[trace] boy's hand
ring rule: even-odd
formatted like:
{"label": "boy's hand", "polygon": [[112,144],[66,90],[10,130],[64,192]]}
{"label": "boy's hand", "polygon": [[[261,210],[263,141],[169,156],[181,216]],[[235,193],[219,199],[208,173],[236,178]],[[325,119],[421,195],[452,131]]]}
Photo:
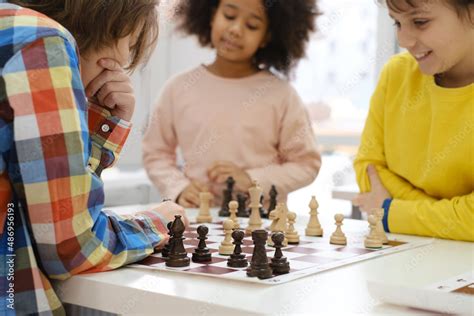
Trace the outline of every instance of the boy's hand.
{"label": "boy's hand", "polygon": [[381,208],[385,200],[392,197],[382,183],[374,166],[369,164],[367,171],[369,178],[371,186],[371,192],[358,194],[352,201],[353,205],[358,206],[361,211],[368,212],[375,208]]}
{"label": "boy's hand", "polygon": [[189,208],[198,208],[200,204],[200,200],[199,193],[202,192],[208,191],[208,190],[207,186],[196,181],[193,181],[182,191],[177,200],[178,204],[184,207]]}
{"label": "boy's hand", "polygon": [[111,114],[123,120],[130,121],[133,115],[135,104],[135,99],[134,92],[130,77],[125,72],[118,62],[113,59],[106,58],[98,60],[99,65],[105,69],[95,78],[90,82],[86,88],[86,96],[91,99],[96,99],[99,105],[108,108],[111,112]]}
{"label": "boy's hand", "polygon": [[229,176],[232,176],[235,181],[235,188],[239,191],[246,192],[252,185],[252,180],[247,172],[239,167],[233,163],[228,161],[217,161],[212,164],[207,173],[210,180],[213,182],[220,184],[225,183],[225,182]]}

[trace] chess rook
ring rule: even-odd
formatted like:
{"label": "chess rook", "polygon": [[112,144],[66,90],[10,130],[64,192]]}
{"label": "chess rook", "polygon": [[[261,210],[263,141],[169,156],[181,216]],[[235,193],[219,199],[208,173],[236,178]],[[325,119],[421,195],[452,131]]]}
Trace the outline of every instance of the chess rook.
{"label": "chess rook", "polygon": [[209,202],[210,204],[211,194],[208,192],[200,192],[199,196],[200,200],[200,204],[199,213],[196,219],[197,223],[212,223],[212,217],[210,213],[210,207]]}
{"label": "chess rook", "polygon": [[268,233],[264,230],[259,229],[252,232],[252,239],[254,244],[254,248],[252,256],[251,264],[247,270],[247,276],[252,277],[257,277],[260,279],[267,279],[272,277],[272,270],[269,264],[265,246]]}

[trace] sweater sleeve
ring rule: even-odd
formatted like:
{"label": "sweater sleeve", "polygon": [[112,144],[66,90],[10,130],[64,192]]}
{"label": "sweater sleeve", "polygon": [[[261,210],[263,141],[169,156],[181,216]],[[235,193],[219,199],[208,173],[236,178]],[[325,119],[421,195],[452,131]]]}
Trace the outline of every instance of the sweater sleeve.
{"label": "sweater sleeve", "polygon": [[247,170],[251,178],[258,181],[264,192],[268,192],[273,183],[281,195],[286,197],[287,194],[295,190],[310,184],[316,177],[321,166],[321,158],[316,145],[316,140],[310,122],[308,114],[300,98],[294,89],[290,89],[288,99],[284,100],[286,104],[282,119],[280,130],[279,139],[278,155],[277,159],[266,166]]}
{"label": "sweater sleeve", "polygon": [[394,199],[391,204],[387,214],[388,220],[388,228],[390,232],[397,233],[436,237],[441,238],[468,241],[474,241],[474,191],[469,194],[464,196],[454,197],[450,199],[434,200],[424,199],[413,201],[408,200]]}
{"label": "sweater sleeve", "polygon": [[385,120],[384,111],[386,92],[389,76],[389,63],[384,69],[375,92],[372,97],[369,112],[362,135],[360,144],[356,158],[354,162],[354,167],[356,174],[358,184],[361,192],[371,192],[370,183],[367,171],[368,164],[373,164],[375,167],[383,184],[393,197],[407,200],[424,199],[431,201],[437,200],[430,196],[423,191],[415,187],[405,179],[391,171],[387,165],[384,147],[384,118]]}
{"label": "sweater sleeve", "polygon": [[172,81],[164,89],[155,107],[148,123],[148,127],[143,140],[143,162],[148,175],[163,197],[170,199],[174,201],[190,182],[182,170],[179,169],[176,162],[176,150],[178,143],[173,123],[172,88]]}

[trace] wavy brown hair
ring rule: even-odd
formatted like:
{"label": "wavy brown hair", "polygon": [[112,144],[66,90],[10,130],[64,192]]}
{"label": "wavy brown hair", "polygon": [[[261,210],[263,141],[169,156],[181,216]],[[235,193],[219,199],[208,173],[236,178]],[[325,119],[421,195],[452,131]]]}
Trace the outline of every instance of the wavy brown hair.
{"label": "wavy brown hair", "polygon": [[392,11],[397,12],[403,12],[402,5],[407,3],[410,7],[414,8],[422,6],[428,2],[433,1],[439,1],[443,2],[448,5],[450,5],[456,10],[457,14],[461,17],[467,18],[471,23],[474,23],[473,18],[471,14],[471,9],[474,5],[474,0],[378,0],[381,2],[386,4]]}
{"label": "wavy brown hair", "polygon": [[81,54],[86,54],[90,51],[94,51],[113,46],[122,38],[139,31],[137,40],[131,49],[131,58],[128,70],[133,71],[139,65],[147,62],[156,44],[158,36],[158,18],[157,7],[160,0],[51,0],[10,0],[9,2],[37,11],[57,21],[72,33],[77,42]]}
{"label": "wavy brown hair", "polygon": [[[263,2],[269,22],[270,41],[265,47],[258,50],[255,57],[255,61],[256,66],[263,66],[264,69],[274,69],[287,77],[291,71],[297,64],[299,60],[305,56],[307,42],[309,41],[311,33],[316,30],[315,19],[320,13],[317,5],[316,0],[258,0]],[[211,46],[211,20],[220,3],[220,0],[180,0],[176,9],[177,16],[179,20],[178,29],[179,29],[190,35],[196,35],[201,45],[205,47]]]}

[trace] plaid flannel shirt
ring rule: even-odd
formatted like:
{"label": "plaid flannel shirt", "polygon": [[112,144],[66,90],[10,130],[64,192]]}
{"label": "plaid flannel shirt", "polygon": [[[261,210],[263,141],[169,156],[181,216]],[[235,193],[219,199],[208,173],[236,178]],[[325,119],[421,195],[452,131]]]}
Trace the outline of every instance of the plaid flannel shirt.
{"label": "plaid flannel shirt", "polygon": [[81,79],[75,42],[69,32],[56,22],[37,12],[0,1],[0,247],[0,314],[64,314],[64,309],[48,279],[66,279],[75,274],[110,270],[144,258],[151,253],[167,231],[163,219],[153,211],[140,213],[132,217],[125,217],[103,211],[104,195],[103,184],[99,176],[101,170],[112,165],[130,131],[130,124],[111,115],[107,110],[88,104]]}

